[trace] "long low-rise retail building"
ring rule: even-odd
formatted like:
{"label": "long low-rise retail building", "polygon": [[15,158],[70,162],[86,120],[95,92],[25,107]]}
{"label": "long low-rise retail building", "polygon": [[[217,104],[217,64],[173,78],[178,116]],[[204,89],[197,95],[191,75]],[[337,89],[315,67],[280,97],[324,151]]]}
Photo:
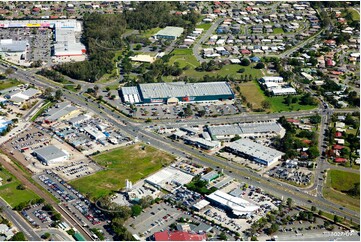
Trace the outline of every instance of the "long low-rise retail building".
{"label": "long low-rise retail building", "polygon": [[251,160],[257,163],[261,164],[265,166],[269,166],[279,161],[279,160],[284,154],[284,153],[272,148],[263,145],[255,142],[249,139],[240,139],[231,143],[225,147],[225,150],[234,154]]}
{"label": "long low-rise retail building", "polygon": [[213,140],[229,140],[233,138],[237,135],[242,138],[251,137],[270,137],[278,135],[281,137],[283,137],[285,133],[285,129],[281,125],[275,121],[268,121],[249,123],[239,123],[235,124],[217,125],[211,125],[206,128]]}
{"label": "long low-rise retail building", "polygon": [[171,83],[154,83],[140,84],[135,87],[125,87],[121,88],[120,93],[121,98],[124,103],[145,104],[156,104],[163,103],[172,104],[194,102],[209,102],[229,100],[233,100],[235,96],[231,88],[228,83],[224,82],[189,83],[181,82],[173,82]]}

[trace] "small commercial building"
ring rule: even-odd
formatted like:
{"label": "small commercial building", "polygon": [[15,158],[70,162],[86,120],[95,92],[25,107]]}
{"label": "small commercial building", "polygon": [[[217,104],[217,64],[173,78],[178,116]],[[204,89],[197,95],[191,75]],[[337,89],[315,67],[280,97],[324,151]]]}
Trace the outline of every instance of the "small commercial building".
{"label": "small commercial building", "polygon": [[208,183],[215,179],[219,177],[219,173],[215,171],[212,171],[208,173],[202,176],[201,175],[201,180],[208,182]]}
{"label": "small commercial building", "polygon": [[284,154],[284,153],[274,149],[264,146],[249,139],[240,139],[231,143],[225,147],[225,150],[234,154],[245,158],[265,166],[269,166],[277,162]]}
{"label": "small commercial building", "polygon": [[34,150],[33,154],[42,162],[48,165],[64,161],[68,159],[69,157],[69,153],[61,149],[60,149],[53,145],[50,145],[45,147]]}
{"label": "small commercial building", "polygon": [[28,49],[29,45],[28,41],[24,40],[3,39],[2,39],[0,41],[0,53],[16,53],[20,54],[25,53],[26,50]]}
{"label": "small commercial building", "polygon": [[283,77],[269,76],[266,76],[262,77],[259,81],[262,83],[272,82],[279,83],[284,82],[284,81]]}
{"label": "small commercial building", "polygon": [[287,95],[296,95],[297,93],[296,89],[295,89],[291,87],[286,87],[288,88],[280,88],[272,89],[272,93],[274,96]]}
{"label": "small commercial building", "polygon": [[221,145],[222,144],[218,141],[209,141],[202,138],[189,136],[185,135],[187,136],[183,136],[182,138],[185,142],[186,143],[190,145],[193,145],[200,148],[207,150],[212,150],[220,147]]}
{"label": "small commercial building", "polygon": [[210,204],[210,202],[206,201],[208,200],[203,199],[201,200],[192,206],[192,208],[196,210],[196,211],[200,211],[201,210]]}
{"label": "small commercial building", "polygon": [[219,190],[211,194],[206,196],[206,199],[210,201],[210,203],[220,207],[232,213],[234,216],[239,217],[247,217],[251,215],[257,210],[260,208],[260,207],[241,198],[233,196]]}
{"label": "small commercial building", "polygon": [[92,139],[97,140],[102,140],[106,139],[106,135],[100,131],[92,127],[88,126],[89,127],[85,127],[84,130]]}
{"label": "small commercial building", "polygon": [[62,102],[57,104],[45,114],[46,116],[44,120],[45,123],[51,123],[56,122],[62,119],[64,119],[80,111],[76,108],[77,107],[72,106],[70,102],[66,101],[67,102]]}
{"label": "small commercial building", "polygon": [[155,39],[161,39],[174,40],[181,36],[184,30],[184,28],[178,27],[168,26],[166,27],[154,35]]}

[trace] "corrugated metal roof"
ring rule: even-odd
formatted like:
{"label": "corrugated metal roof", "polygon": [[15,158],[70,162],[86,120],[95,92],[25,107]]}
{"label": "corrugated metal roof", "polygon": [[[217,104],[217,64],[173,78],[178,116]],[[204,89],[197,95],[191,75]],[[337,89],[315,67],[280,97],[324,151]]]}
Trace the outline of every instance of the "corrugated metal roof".
{"label": "corrugated metal roof", "polygon": [[198,96],[221,95],[233,95],[232,90],[226,82],[218,82],[196,83],[172,82],[174,83],[156,83],[140,84],[139,86],[143,96],[143,98],[147,99],[156,98],[184,97],[189,96]]}

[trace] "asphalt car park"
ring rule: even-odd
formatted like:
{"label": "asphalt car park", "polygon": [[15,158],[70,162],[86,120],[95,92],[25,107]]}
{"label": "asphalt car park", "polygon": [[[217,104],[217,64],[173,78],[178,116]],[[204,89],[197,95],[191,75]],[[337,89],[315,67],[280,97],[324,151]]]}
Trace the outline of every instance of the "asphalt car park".
{"label": "asphalt car park", "polygon": [[101,229],[104,233],[104,236],[110,240],[112,236],[106,231],[105,232],[105,227],[109,222],[104,214],[99,210],[93,206],[91,204],[86,198],[68,184],[61,178],[55,173],[50,170],[46,170],[46,172],[42,174],[34,176],[34,179],[38,182],[53,195],[61,201],[61,205],[74,217],[79,221],[77,222],[84,227]]}
{"label": "asphalt car park", "polygon": [[38,60],[50,63],[51,59],[51,52],[52,30],[45,28],[46,29],[26,28],[2,28],[0,31],[0,38],[3,39],[24,40],[28,41],[29,45],[28,51],[20,58],[23,60],[30,61],[28,62],[34,61],[38,61]]}
{"label": "asphalt car park", "polygon": [[167,205],[163,203],[159,204],[155,204],[148,208],[144,210],[139,216],[128,219],[126,222],[127,229],[133,234],[137,234],[140,237],[144,239],[149,237],[154,234],[154,232],[162,231],[166,230],[169,226],[177,220],[182,213],[179,209]]}
{"label": "asphalt car park", "polygon": [[[134,112],[127,106],[124,107],[128,113],[132,113],[133,117],[140,118],[165,119],[171,119],[184,118],[180,114],[184,112],[188,104],[169,105],[163,104],[158,105],[138,105],[136,111]],[[235,104],[225,103],[191,103],[192,114],[191,118],[197,118],[200,116],[200,112],[204,112],[204,116],[214,116],[233,115],[241,112]]]}
{"label": "asphalt car park", "polygon": [[37,204],[33,205],[27,209],[23,210],[21,213],[30,224],[36,228],[48,228],[52,222],[50,216],[47,211],[42,210],[42,208],[43,204]]}

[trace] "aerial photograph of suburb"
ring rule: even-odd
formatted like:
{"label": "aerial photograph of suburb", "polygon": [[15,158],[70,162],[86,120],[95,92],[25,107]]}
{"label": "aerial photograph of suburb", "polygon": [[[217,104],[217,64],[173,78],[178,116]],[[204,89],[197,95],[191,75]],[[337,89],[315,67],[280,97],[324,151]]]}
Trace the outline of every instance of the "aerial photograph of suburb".
{"label": "aerial photograph of suburb", "polygon": [[18,1],[0,0],[0,241],[360,241],[360,1],[243,0],[219,1],[133,1],[110,0],[106,1]]}

